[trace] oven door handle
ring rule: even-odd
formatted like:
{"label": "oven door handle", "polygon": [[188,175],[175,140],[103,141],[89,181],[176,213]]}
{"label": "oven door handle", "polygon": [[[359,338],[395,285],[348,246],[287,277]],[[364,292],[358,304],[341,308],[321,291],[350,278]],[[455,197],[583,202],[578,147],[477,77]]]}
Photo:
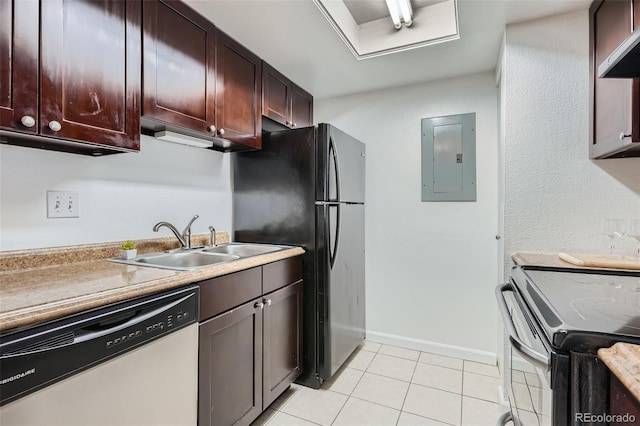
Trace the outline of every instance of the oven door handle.
{"label": "oven door handle", "polygon": [[508,331],[510,343],[517,352],[531,363],[547,372],[550,367],[549,356],[538,352],[521,340],[517,332],[504,297],[503,293],[507,291],[514,291],[510,282],[497,287],[495,291],[499,308],[503,322]]}
{"label": "oven door handle", "polygon": [[507,411],[500,416],[496,424],[496,426],[505,426],[509,422],[513,422],[513,416],[511,412]]}

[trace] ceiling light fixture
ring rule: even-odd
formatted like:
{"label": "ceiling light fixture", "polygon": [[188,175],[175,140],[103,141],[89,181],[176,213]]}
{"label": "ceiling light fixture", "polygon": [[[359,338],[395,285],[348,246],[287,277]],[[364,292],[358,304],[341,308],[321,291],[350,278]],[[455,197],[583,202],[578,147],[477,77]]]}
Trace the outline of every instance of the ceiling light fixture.
{"label": "ceiling light fixture", "polygon": [[412,16],[413,12],[410,0],[386,0],[386,3],[395,28],[399,30],[402,26],[403,21],[406,27],[411,26],[412,22]]}

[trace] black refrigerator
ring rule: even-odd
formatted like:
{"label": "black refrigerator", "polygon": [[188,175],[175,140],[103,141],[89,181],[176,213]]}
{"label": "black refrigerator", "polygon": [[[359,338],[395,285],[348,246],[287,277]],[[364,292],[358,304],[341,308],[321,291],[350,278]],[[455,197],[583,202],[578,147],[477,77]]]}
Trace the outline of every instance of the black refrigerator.
{"label": "black refrigerator", "polygon": [[303,372],[297,383],[316,388],[334,374],[365,337],[365,278],[364,227],[365,144],[327,123],[316,126],[268,133],[263,133],[262,150],[232,154],[233,184],[233,233],[235,241],[283,244],[301,246],[306,250],[303,260]]}

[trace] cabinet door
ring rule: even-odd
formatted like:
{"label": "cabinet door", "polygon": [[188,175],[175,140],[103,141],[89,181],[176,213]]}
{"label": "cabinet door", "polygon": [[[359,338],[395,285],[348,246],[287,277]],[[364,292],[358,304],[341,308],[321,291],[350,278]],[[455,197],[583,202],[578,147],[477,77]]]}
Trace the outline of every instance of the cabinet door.
{"label": "cabinet door", "polygon": [[593,4],[591,10],[592,65],[591,69],[592,87],[592,143],[590,151],[590,158],[600,158],[610,156],[640,155],[640,145],[636,144],[640,139],[640,85],[637,80],[625,79],[597,78],[597,68],[631,32],[632,13],[631,6],[631,0],[623,1],[608,0],[603,2]]}
{"label": "cabinet door", "polygon": [[302,280],[264,296],[264,329],[263,336],[264,340],[263,402],[263,409],[266,409],[302,372],[301,356],[302,340]]}
{"label": "cabinet door", "polygon": [[291,99],[292,95],[291,90],[292,89],[291,82],[282,74],[265,62],[262,63],[263,81],[263,102],[262,115],[263,115],[285,126],[290,126],[291,116]]}
{"label": "cabinet door", "polygon": [[149,0],[143,2],[144,14],[143,23],[144,27],[143,104],[142,113],[145,118],[153,119],[200,132],[208,132],[208,127],[215,124],[215,94],[216,86],[215,63],[215,26],[180,1],[167,0]]}
{"label": "cabinet door", "polygon": [[[0,128],[4,128],[37,134],[38,128],[38,75],[39,5],[38,0],[0,0]],[[21,121],[25,116],[25,122],[30,126],[29,117],[34,121],[31,127],[25,126]]]}
{"label": "cabinet door", "polygon": [[75,0],[47,0],[41,2],[41,29],[40,134],[136,150],[139,149],[140,86],[141,6],[139,1],[133,0],[122,1],[110,0],[83,1]]}
{"label": "cabinet door", "polygon": [[216,124],[219,136],[252,148],[261,148],[261,66],[260,59],[255,55],[223,33],[218,31],[217,35],[216,58],[216,72],[218,85],[216,96]]}
{"label": "cabinet door", "polygon": [[294,84],[292,86],[292,127],[302,127],[311,126],[313,123],[313,98],[310,94]]}
{"label": "cabinet door", "polygon": [[248,425],[262,412],[262,331],[263,325],[261,299],[257,299],[200,324],[199,351],[199,409],[198,426],[223,425]]}
{"label": "cabinet door", "polygon": [[640,0],[633,0],[634,20],[634,30],[640,27]]}

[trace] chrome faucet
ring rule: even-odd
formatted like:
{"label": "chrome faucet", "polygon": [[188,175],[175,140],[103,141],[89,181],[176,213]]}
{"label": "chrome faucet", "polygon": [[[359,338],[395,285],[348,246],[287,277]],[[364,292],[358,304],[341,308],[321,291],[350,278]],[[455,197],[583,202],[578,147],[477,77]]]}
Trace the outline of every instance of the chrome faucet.
{"label": "chrome faucet", "polygon": [[191,226],[194,221],[198,219],[199,215],[195,215],[189,222],[182,233],[181,235],[176,227],[169,223],[163,221],[156,224],[153,229],[154,232],[158,232],[159,229],[164,226],[171,230],[179,241],[183,249],[191,249],[191,243],[190,239],[191,235]]}
{"label": "chrome faucet", "polygon": [[214,227],[213,226],[209,226],[209,230],[211,234],[211,247],[216,247],[217,245],[216,231]]}

